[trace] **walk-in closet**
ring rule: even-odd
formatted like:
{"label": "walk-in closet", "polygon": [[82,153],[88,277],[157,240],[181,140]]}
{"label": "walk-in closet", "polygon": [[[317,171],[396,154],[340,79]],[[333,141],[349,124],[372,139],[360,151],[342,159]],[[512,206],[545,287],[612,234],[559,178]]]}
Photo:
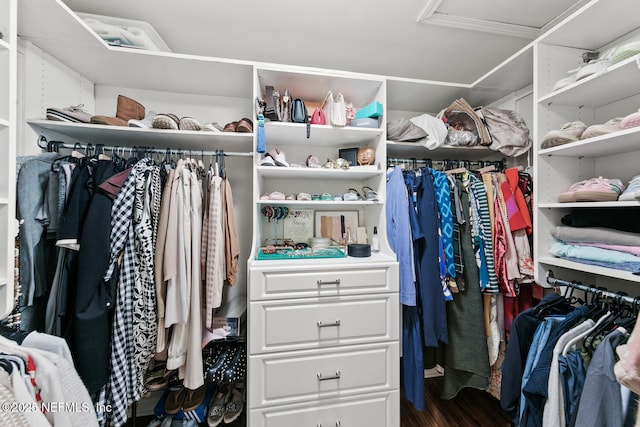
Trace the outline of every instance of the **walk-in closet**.
{"label": "walk-in closet", "polygon": [[0,0],[0,426],[211,427],[617,426],[637,425],[640,388],[640,328],[634,328],[640,308],[640,149],[640,5],[634,0],[570,0],[518,3],[433,0],[346,4],[337,0],[305,5],[283,2],[138,1]]}

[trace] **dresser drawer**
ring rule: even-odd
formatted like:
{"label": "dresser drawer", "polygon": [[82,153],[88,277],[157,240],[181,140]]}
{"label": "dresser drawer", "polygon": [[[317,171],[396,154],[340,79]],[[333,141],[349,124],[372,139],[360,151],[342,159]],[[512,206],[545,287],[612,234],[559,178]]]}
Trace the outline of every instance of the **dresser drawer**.
{"label": "dresser drawer", "polygon": [[249,327],[250,332],[249,354],[277,351],[302,349],[380,341],[399,340],[399,294],[382,294],[378,295],[348,296],[254,302],[250,303],[251,313]]}
{"label": "dresser drawer", "polygon": [[397,292],[399,287],[398,282],[398,270],[397,263],[380,263],[354,266],[350,265],[325,267],[321,268],[305,266],[289,266],[285,269],[278,268],[270,269],[250,269],[249,295],[251,300],[293,298],[304,297],[371,293]]}
{"label": "dresser drawer", "polygon": [[399,386],[399,347],[398,342],[384,344],[358,345],[343,348],[339,347],[329,349],[274,353],[257,356],[248,356],[250,384],[249,392],[252,409],[262,406],[285,404],[360,394],[396,390]]}
{"label": "dresser drawer", "polygon": [[389,393],[370,395],[364,397],[360,396],[353,398],[344,398],[339,401],[330,401],[319,404],[315,403],[310,405],[296,405],[250,411],[248,423],[251,427],[339,427],[396,427],[400,425],[399,402],[399,391]]}

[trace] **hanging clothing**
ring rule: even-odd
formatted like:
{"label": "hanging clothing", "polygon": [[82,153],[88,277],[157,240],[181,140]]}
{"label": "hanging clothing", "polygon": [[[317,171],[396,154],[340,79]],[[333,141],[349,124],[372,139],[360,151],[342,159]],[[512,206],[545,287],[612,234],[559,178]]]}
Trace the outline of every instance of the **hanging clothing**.
{"label": "hanging clothing", "polygon": [[223,209],[223,220],[225,231],[225,261],[226,265],[225,272],[226,274],[224,283],[229,286],[236,285],[239,266],[240,246],[236,226],[231,185],[227,177],[225,178],[223,192],[224,196]]}
{"label": "hanging clothing", "polygon": [[[453,399],[463,387],[470,387],[484,389],[489,386],[490,369],[489,358],[484,325],[484,317],[483,302],[479,282],[478,268],[471,233],[471,222],[467,216],[464,221],[460,221],[460,238],[462,249],[462,258],[465,266],[464,270],[465,292],[457,294],[453,301],[447,304],[448,343],[445,349],[445,367],[443,387],[441,398],[446,399]],[[464,185],[460,179],[456,183],[460,194],[462,206],[470,206],[469,188]]]}
{"label": "hanging clothing", "polygon": [[90,190],[91,196],[78,237],[79,249],[77,253],[77,269],[73,279],[67,283],[68,306],[72,309],[71,327],[69,339],[78,372],[91,393],[96,392],[107,383],[109,375],[110,341],[112,297],[102,277],[109,265],[109,257],[112,199],[97,187],[117,172],[113,161],[96,160],[94,165],[80,166],[86,169],[90,177],[87,181],[80,181],[76,185],[83,185]]}
{"label": "hanging clothing", "polygon": [[438,347],[439,343],[447,344],[448,336],[445,300],[443,293],[443,284],[440,279],[439,254],[438,216],[433,181],[433,176],[428,168],[423,168],[421,177],[416,177],[417,197],[417,209],[420,226],[424,234],[423,238],[416,241],[416,256],[418,260],[416,267],[416,272],[418,295],[422,311],[424,342],[425,347]]}
{"label": "hanging clothing", "polygon": [[[114,311],[109,380],[99,397],[98,402],[103,405],[111,405],[114,411],[99,415],[101,423],[109,422],[113,426],[123,426],[127,419],[127,403],[138,401],[146,390],[142,381],[149,360],[144,360],[149,353],[138,355],[136,351],[142,352],[146,349],[155,348],[153,329],[156,325],[155,315],[150,318],[142,318],[149,313],[148,306],[155,297],[155,285],[151,271],[153,266],[140,266],[139,256],[136,252],[140,247],[139,233],[152,232],[143,218],[148,218],[152,215],[142,212],[145,207],[145,193],[157,190],[159,186],[146,187],[148,175],[155,173],[152,159],[141,159],[136,163],[113,204],[111,228],[111,252],[109,266],[104,275],[104,280],[108,281],[117,276],[117,290],[114,301]],[[142,229],[136,230],[136,225],[141,225]]]}
{"label": "hanging clothing", "polygon": [[400,304],[410,306],[416,306],[416,289],[412,246],[413,242],[409,219],[409,205],[408,194],[401,168],[397,165],[387,176],[387,198],[385,206],[387,238],[391,248],[396,255],[399,265]]}
{"label": "hanging clothing", "polygon": [[624,328],[620,327],[606,335],[595,351],[587,372],[575,422],[576,426],[595,427],[622,426],[624,422],[624,416],[622,405],[620,385],[617,381],[613,370],[616,360],[615,348],[628,338],[628,333]]}

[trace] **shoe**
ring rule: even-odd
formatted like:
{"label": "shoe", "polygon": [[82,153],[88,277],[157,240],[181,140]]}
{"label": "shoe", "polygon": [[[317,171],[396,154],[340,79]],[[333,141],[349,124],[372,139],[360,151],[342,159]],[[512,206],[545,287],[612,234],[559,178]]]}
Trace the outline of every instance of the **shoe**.
{"label": "shoe", "polygon": [[179,124],[178,126],[180,130],[199,131],[202,129],[201,125],[194,119],[190,117],[183,117],[179,120]]}
{"label": "shoe", "polygon": [[284,152],[279,150],[275,148],[272,149],[266,154],[273,158],[274,161],[277,166],[288,167],[289,167],[289,165],[286,160],[286,156]]}
{"label": "shoe", "polygon": [[640,200],[640,175],[636,175],[636,176],[632,178],[629,182],[629,184],[622,194],[618,198],[619,201],[633,201]]}
{"label": "shoe", "polygon": [[580,181],[573,184],[570,187],[566,192],[560,193],[558,197],[558,201],[562,203],[568,203],[576,201],[575,196],[575,192],[579,190],[582,186],[586,185],[586,184],[591,181],[596,179],[591,177],[591,179]]}
{"label": "shoe", "polygon": [[610,120],[603,124],[594,125],[587,127],[580,137],[582,140],[599,136],[619,131],[622,129],[620,124],[623,118],[615,118]]}
{"label": "shoe", "polygon": [[145,109],[143,105],[132,99],[122,95],[118,95],[117,102],[117,108],[116,117],[113,117],[98,115],[91,117],[90,122],[96,124],[124,126],[128,126],[128,121],[132,119],[143,120],[145,117]]}
{"label": "shoe", "polygon": [[221,383],[218,387],[212,399],[209,407],[209,411],[207,415],[207,422],[210,427],[214,427],[219,425],[223,420],[227,402],[230,395],[231,385],[227,383]]}
{"label": "shoe", "polygon": [[306,166],[312,168],[321,168],[322,166],[320,163],[319,159],[315,156],[310,154],[306,160]]}
{"label": "shoe", "polygon": [[62,108],[56,108],[54,107],[46,109],[46,118],[50,120],[69,122],[76,123],[90,123],[92,115],[87,112],[81,108],[85,105],[80,104],[79,105],[66,107]]}
{"label": "shoe", "polygon": [[362,188],[365,196],[365,200],[372,201],[378,201],[378,193],[371,188],[372,187],[365,186]]}
{"label": "shoe", "polygon": [[564,124],[561,129],[548,132],[543,139],[541,146],[542,149],[549,148],[577,141],[581,136],[587,127],[582,121],[575,121]]}
{"label": "shoe", "polygon": [[187,389],[181,388],[177,390],[170,390],[167,395],[165,400],[164,407],[165,413],[169,415],[173,415],[178,413],[182,409],[183,403],[187,394]]}
{"label": "shoe", "polygon": [[144,119],[140,120],[136,119],[132,119],[128,120],[128,126],[130,127],[145,128],[152,128],[153,120],[157,113],[156,113],[152,111],[148,111],[145,116]]}
{"label": "shoe", "polygon": [[237,121],[233,121],[233,122],[228,123],[224,126],[223,131],[224,132],[236,132],[237,125],[238,123]]}
{"label": "shoe", "polygon": [[271,156],[265,155],[263,159],[261,159],[260,166],[276,166],[276,165],[273,158]]}
{"label": "shoe", "polygon": [[176,115],[169,113],[165,114],[157,114],[154,118],[152,122],[152,127],[158,129],[179,130],[179,124],[180,120]]}
{"label": "shoe", "polygon": [[574,192],[575,202],[592,201],[616,201],[621,194],[625,189],[625,187],[619,179],[606,179],[602,177],[600,177],[590,180]]}
{"label": "shoe", "polygon": [[237,122],[236,131],[236,132],[245,133],[253,133],[253,123],[250,119],[246,118],[242,118]]}
{"label": "shoe", "polygon": [[223,383],[226,382],[230,383],[242,380],[245,378],[246,368],[246,351],[244,346],[241,345],[237,347],[236,353],[231,361],[224,371],[221,379]]}
{"label": "shoe", "polygon": [[194,390],[188,389],[182,405],[182,411],[187,412],[193,411],[199,407],[203,402],[205,397],[206,391],[206,385],[203,385]]}
{"label": "shoe", "polygon": [[620,123],[620,128],[622,129],[626,129],[640,126],[640,109],[638,112],[632,113],[625,117],[624,117]]}
{"label": "shoe", "polygon": [[223,418],[225,424],[230,424],[238,418],[242,412],[244,407],[245,395],[245,385],[243,381],[239,381],[234,383],[231,389],[229,400],[225,407]]}
{"label": "shoe", "polygon": [[583,65],[576,73],[576,81],[592,75],[604,72],[609,66],[612,62],[607,58],[603,58],[601,59],[593,60],[588,63]]}
{"label": "shoe", "polygon": [[210,123],[206,123],[202,126],[202,130],[204,131],[219,132],[223,132],[223,127],[216,122],[212,122]]}
{"label": "shoe", "polygon": [[354,201],[363,200],[362,196],[357,190],[353,188],[349,188],[349,191],[343,195],[343,200],[346,201]]}
{"label": "shoe", "polygon": [[297,194],[297,200],[302,201],[311,201],[312,199],[312,198],[311,194],[303,192]]}

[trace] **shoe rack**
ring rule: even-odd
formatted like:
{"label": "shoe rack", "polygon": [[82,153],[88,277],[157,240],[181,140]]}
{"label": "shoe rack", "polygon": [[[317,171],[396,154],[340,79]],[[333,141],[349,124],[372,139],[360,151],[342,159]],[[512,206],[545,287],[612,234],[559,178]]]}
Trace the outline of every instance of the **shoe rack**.
{"label": "shoe rack", "polygon": [[3,318],[12,311],[14,299],[14,252],[17,223],[15,219],[16,171],[15,157],[16,153],[17,123],[17,0],[5,0],[0,3],[0,31],[3,35],[0,39],[0,144],[3,154],[0,159],[0,213],[0,318]]}
{"label": "shoe rack", "polygon": [[[640,72],[638,55],[609,66],[605,72],[591,75],[554,91],[553,86],[559,80],[567,76],[567,71],[579,67],[583,51],[603,51],[620,44],[631,35],[640,31],[637,20],[626,11],[637,9],[637,4],[631,0],[622,0],[618,2],[590,1],[559,25],[545,33],[534,47],[535,63],[534,79],[536,138],[534,145],[534,162],[536,209],[534,214],[536,279],[544,284],[546,270],[551,269],[560,276],[608,287],[614,282],[629,293],[628,282],[640,282],[640,277],[625,271],[573,262],[549,255],[549,249],[555,240],[550,233],[553,226],[561,224],[560,219],[573,209],[604,208],[611,211],[640,206],[637,201],[558,203],[558,195],[567,190],[575,182],[600,176],[611,179],[618,178],[626,185],[631,178],[640,173],[640,148],[637,142],[640,137],[640,128],[632,128],[546,149],[540,149],[541,140],[547,132],[561,128],[563,124],[578,120],[588,125],[602,124],[615,117],[623,117],[638,110],[640,106]],[[596,25],[603,31],[592,31]]]}

